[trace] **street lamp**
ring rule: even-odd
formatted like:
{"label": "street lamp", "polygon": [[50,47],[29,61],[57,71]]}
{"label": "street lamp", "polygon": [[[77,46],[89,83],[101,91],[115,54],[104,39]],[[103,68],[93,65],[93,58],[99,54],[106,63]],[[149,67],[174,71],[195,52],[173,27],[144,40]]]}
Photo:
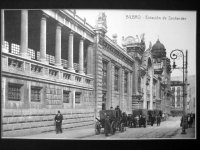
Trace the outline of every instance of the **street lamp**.
{"label": "street lamp", "polygon": [[176,68],[175,59],[176,59],[180,57],[182,57],[176,53],[174,52],[178,52],[178,51],[182,53],[183,59],[183,68],[182,66],[183,72],[183,119],[182,124],[183,122],[182,126],[182,130],[181,134],[186,134],[185,130],[185,126],[186,112],[186,106],[185,95],[187,95],[187,89],[185,92],[184,85],[185,85],[184,80],[184,69],[186,69],[186,88],[187,86],[187,49],[186,52],[186,67],[184,67],[184,54],[182,50],[177,49],[173,50],[170,54],[171,59],[175,60],[174,61],[172,66],[173,68],[174,69],[178,69],[180,68]]}

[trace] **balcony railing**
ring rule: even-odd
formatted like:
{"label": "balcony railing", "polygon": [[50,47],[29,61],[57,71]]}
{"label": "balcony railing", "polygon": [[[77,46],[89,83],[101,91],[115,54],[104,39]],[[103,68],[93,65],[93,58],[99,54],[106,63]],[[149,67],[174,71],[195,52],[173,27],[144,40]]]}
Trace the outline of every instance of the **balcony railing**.
{"label": "balcony railing", "polygon": [[61,69],[51,65],[45,64],[39,61],[34,60],[25,58],[21,56],[10,53],[8,53],[2,52],[2,74],[13,75],[13,77],[20,76],[24,78],[30,78],[36,81],[40,80],[41,81],[49,83],[49,82],[53,82],[56,84],[64,85],[66,84],[70,86],[77,86],[81,88],[93,90],[93,77],[88,76],[77,73],[71,72],[65,69]]}
{"label": "balcony railing", "polygon": [[[20,45],[19,45],[12,43],[6,42],[8,41],[4,41],[4,48],[11,52],[12,54],[19,55],[20,53]],[[28,48],[28,56],[32,57],[30,58],[34,60],[39,60],[40,56],[40,52],[38,51],[36,51],[32,49]],[[47,54],[46,55],[46,60],[48,61],[50,65],[54,65],[55,63],[55,56]],[[64,59],[61,59],[61,65],[65,68],[67,68],[67,63],[68,61]],[[74,68],[76,72],[78,72],[79,64],[75,63],[74,64]],[[84,72],[86,73],[86,68],[84,68]],[[35,53],[37,54],[35,57]],[[10,43],[10,47],[9,46]]]}

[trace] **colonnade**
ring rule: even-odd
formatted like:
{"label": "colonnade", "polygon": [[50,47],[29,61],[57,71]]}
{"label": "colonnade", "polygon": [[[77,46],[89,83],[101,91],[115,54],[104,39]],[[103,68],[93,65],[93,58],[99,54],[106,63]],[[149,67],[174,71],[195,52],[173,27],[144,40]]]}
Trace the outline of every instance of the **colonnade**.
{"label": "colonnade", "polygon": [[[21,30],[20,49],[20,55],[29,59],[30,59],[30,56],[28,56],[28,10],[23,9],[25,10],[21,10]],[[46,59],[46,38],[47,21],[48,17],[45,13],[41,16],[40,33],[40,57],[39,61],[43,63],[48,64],[48,62]],[[63,25],[62,24],[58,22],[55,31],[56,29],[55,49],[55,66],[60,67],[58,68],[63,68],[61,64],[61,29]],[[74,54],[73,47],[74,34],[75,32],[71,30],[69,35],[68,48],[68,60],[67,69],[72,72],[75,72],[74,68],[73,57]],[[79,66],[78,71],[80,74],[84,74],[84,40],[85,40],[80,34],[79,49]],[[92,43],[88,46],[87,53],[87,72],[88,76],[93,74],[92,69],[93,48]],[[1,28],[2,34],[1,32],[1,37],[2,47],[4,43],[5,30],[4,25],[4,10],[1,10]]]}

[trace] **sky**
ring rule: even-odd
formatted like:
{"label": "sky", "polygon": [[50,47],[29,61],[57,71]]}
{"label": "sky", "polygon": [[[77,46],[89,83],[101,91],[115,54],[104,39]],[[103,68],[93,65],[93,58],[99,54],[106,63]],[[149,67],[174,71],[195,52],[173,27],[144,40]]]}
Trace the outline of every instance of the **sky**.
{"label": "sky", "polygon": [[[98,10],[92,9],[77,9],[76,14],[82,18],[86,18],[87,23],[94,27],[98,16],[99,12],[105,12],[106,16],[107,24],[107,31],[106,35],[112,39],[112,36],[115,32],[117,35],[117,41],[118,45],[122,47],[121,44],[122,37],[126,38],[127,36],[131,36],[136,37],[137,34],[140,38],[141,33],[145,33],[145,38],[146,48],[148,48],[150,41],[154,45],[158,39],[165,47],[167,53],[167,57],[170,58],[171,51],[176,49],[183,50],[185,56],[186,49],[188,52],[188,75],[196,75],[196,11],[175,11],[153,10],[117,10],[111,9],[113,10],[96,9]],[[182,70],[174,69],[172,72],[171,76],[182,76],[183,74]],[[180,59],[175,61],[177,66],[178,67],[182,67],[183,61],[181,57]],[[173,18],[181,18],[183,20],[177,20]],[[171,65],[173,62],[171,59]]]}

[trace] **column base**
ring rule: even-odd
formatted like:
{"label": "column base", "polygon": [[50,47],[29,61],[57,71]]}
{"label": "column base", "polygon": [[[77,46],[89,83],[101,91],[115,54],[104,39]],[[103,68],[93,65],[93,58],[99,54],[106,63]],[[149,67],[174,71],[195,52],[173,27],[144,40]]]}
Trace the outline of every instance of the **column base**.
{"label": "column base", "polygon": [[74,68],[68,68],[67,67],[68,71],[73,72],[75,72]]}
{"label": "column base", "polygon": [[8,53],[9,52],[8,49],[5,48],[3,44],[2,47],[2,52]]}
{"label": "column base", "polygon": [[25,57],[23,58],[31,59],[31,55],[30,57],[27,53],[20,53],[20,56]]}
{"label": "column base", "polygon": [[56,64],[54,65],[58,68],[63,69],[63,66],[60,64]]}
{"label": "column base", "polygon": [[79,74],[85,75],[84,71],[79,71]]}
{"label": "column base", "polygon": [[49,65],[49,61],[48,61],[45,59],[39,59],[39,61],[45,64]]}

